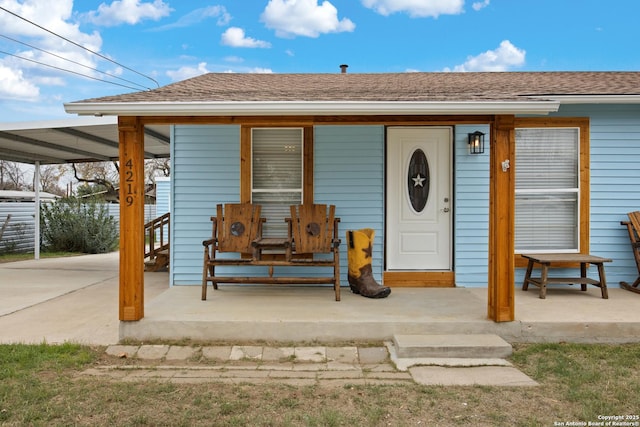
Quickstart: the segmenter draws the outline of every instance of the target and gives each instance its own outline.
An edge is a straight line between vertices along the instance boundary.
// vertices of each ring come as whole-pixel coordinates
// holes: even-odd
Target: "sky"
[[[640,71],[640,0],[233,0],[0,0],[0,122],[69,119],[75,117],[64,112],[63,103],[154,88],[209,72],[262,73],[339,73],[341,64],[347,64],[349,73],[415,72],[526,71]]]

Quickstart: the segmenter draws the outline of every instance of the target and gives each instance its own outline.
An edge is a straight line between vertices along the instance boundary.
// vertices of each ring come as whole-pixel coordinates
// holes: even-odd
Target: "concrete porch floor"
[[[221,286],[218,291],[209,289],[207,301],[200,301],[200,286],[173,286],[145,304],[145,318],[138,322],[120,322],[120,338],[137,340],[190,338],[197,341],[232,341],[318,342],[379,341],[389,340],[395,334],[495,334],[510,342],[586,342],[619,343],[640,341],[640,296],[618,288],[609,289],[609,300],[602,299],[599,288],[591,287],[584,293],[576,286],[549,287],[545,300],[539,299],[537,288],[526,291],[516,288],[515,322],[495,323],[487,318],[487,288],[394,288],[387,299],[369,299],[351,293],[348,288],[343,288],[341,302],[335,302],[332,288],[281,286]]]
[[[89,344],[110,345],[126,339],[139,341],[162,340],[222,341],[235,343],[261,341],[288,343],[316,342],[387,341],[395,334],[436,334],[487,333],[497,334],[509,342],[594,342],[611,343],[640,342],[640,295],[610,286],[608,300],[601,299],[599,288],[591,287],[582,293],[577,286],[550,286],[545,300],[539,299],[537,288],[524,292],[515,284],[515,322],[497,323],[487,319],[487,288],[394,288],[387,299],[373,300],[352,294],[348,288],[342,288],[342,301],[335,302],[332,288],[322,287],[234,286],[222,285],[217,292],[209,288],[207,301],[200,301],[200,286],[168,286],[167,273],[145,273],[145,317],[139,322],[118,322],[118,253],[67,258],[32,260],[0,264],[0,342],[51,343],[69,341]]]

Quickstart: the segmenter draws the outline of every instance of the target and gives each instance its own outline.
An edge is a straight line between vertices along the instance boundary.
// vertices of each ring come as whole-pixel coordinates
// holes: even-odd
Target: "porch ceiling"
[[[63,120],[7,123],[0,123],[0,159],[5,160],[33,164],[37,162],[44,164],[54,164],[117,160],[119,156],[119,138],[117,122],[117,117],[83,117]],[[145,130],[145,158],[169,157],[169,125],[146,125]]]

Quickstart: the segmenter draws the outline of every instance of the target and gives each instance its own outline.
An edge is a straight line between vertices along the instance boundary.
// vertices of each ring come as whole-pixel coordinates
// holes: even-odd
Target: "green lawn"
[[[540,387],[522,387],[363,386],[332,388],[217,383],[183,384],[152,382],[123,382],[111,379],[78,375],[83,369],[105,363],[104,349],[68,344],[58,346],[43,345],[0,345],[0,425],[15,426],[31,425],[40,426],[248,426],[515,426],[587,425],[614,416],[629,417],[627,425],[640,425],[640,344],[615,345],[540,344],[515,346],[511,362],[540,383]]]

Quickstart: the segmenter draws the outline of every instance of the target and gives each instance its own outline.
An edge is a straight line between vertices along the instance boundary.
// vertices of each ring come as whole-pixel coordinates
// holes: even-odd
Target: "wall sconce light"
[[[477,132],[469,133],[468,136],[469,154],[484,154],[484,140],[485,134],[479,131],[475,131]]]

